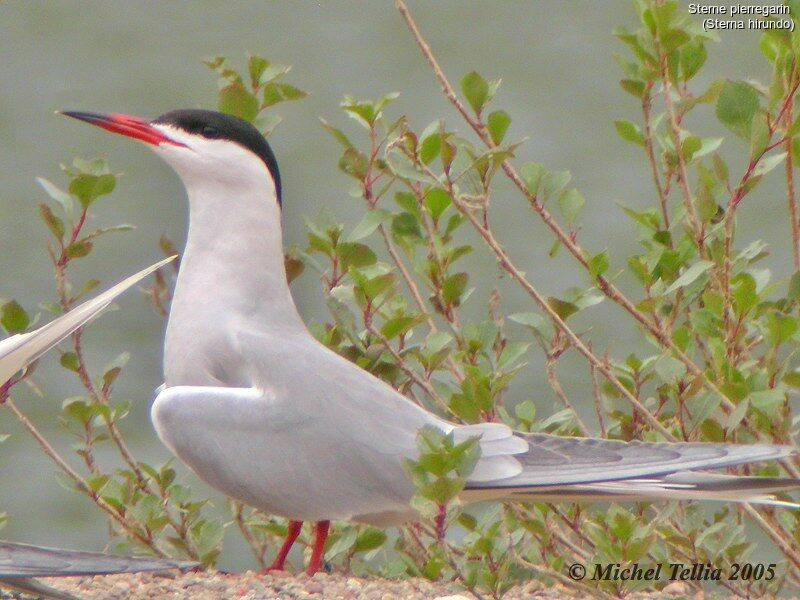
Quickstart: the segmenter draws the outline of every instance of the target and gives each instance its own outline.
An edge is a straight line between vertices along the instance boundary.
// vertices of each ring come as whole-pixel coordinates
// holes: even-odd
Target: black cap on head
[[[250,123],[240,118],[214,111],[197,109],[180,109],[169,112],[154,119],[151,123],[169,125],[181,129],[189,133],[199,135],[211,139],[222,139],[232,141],[256,154],[266,165],[274,181],[278,203],[281,205],[281,185],[280,176],[276,159],[268,143],[262,134]]]

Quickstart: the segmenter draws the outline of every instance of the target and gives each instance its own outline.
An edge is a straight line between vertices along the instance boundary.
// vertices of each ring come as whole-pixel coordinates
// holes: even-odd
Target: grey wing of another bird
[[[87,575],[98,575],[155,571],[164,571],[174,569],[187,569],[200,566],[195,563],[166,560],[117,556],[102,553],[57,549],[0,541],[0,587],[8,587],[46,598],[52,598],[60,600],[76,598],[68,593],[56,590],[30,578],[35,577],[61,577]]]
[[[175,255],[157,263],[129,277],[97,296],[81,304],[36,330],[26,333],[14,335],[0,341],[0,385],[9,380],[13,375],[44,354],[77,329],[95,317],[112,303],[116,297],[162,266],[173,260]]]
[[[46,585],[32,578],[8,578],[0,580],[0,588],[5,588],[33,596],[35,598],[46,600],[80,600],[80,598],[69,593]]]
[[[4,541],[0,541],[0,581],[22,577],[44,577],[94,575],[130,572],[161,571],[173,569],[186,569],[196,567],[198,563],[168,560],[118,556],[103,553],[58,549]]]

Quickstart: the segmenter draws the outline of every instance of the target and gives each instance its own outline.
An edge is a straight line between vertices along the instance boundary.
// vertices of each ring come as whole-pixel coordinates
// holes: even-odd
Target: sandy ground
[[[452,584],[430,582],[418,579],[393,580],[379,579],[365,579],[335,574],[331,575],[320,573],[310,578],[303,574],[298,575],[272,574],[266,576],[253,572],[238,574],[228,574],[205,572],[142,574],[62,578],[41,578],[41,582],[86,600],[158,599],[171,600],[270,600],[274,599],[325,600],[474,600],[475,596]],[[535,580],[524,586],[513,590],[504,596],[504,600],[555,600],[565,598],[586,598],[588,594],[558,586],[545,589]],[[686,589],[680,585],[672,589],[667,589],[656,596],[637,594],[627,598],[641,600],[656,598],[670,598],[692,600],[703,600],[703,595],[686,595]],[[30,598],[22,595],[5,595],[0,592],[0,598]]]

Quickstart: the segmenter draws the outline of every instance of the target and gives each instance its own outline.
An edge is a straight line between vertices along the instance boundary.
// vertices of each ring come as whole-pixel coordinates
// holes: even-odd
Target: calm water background
[[[36,175],[63,182],[58,165],[75,157],[107,156],[115,172],[125,172],[114,195],[96,203],[94,226],[133,222],[138,230],[102,239],[90,258],[75,263],[74,280],[97,277],[108,284],[160,258],[157,242],[162,233],[181,243],[185,236],[186,206],[181,185],[169,168],[140,146],[52,114],[59,109],[119,112],[152,117],[177,107],[215,107],[215,76],[199,61],[223,53],[241,67],[247,50],[295,67],[287,80],[312,93],[310,99],[278,108],[284,120],[271,139],[280,164],[284,185],[284,223],[286,244],[305,244],[303,218],[326,208],[344,221],[356,222],[361,206],[348,195],[349,181],[335,168],[340,148],[319,127],[318,116],[356,132],[337,106],[344,93],[371,99],[390,91],[402,92],[391,114],[405,113],[418,130],[439,117],[465,131],[442,96],[391,3],[373,1],[295,2],[15,1],[0,3],[0,297],[13,297],[29,308],[54,295],[51,270],[44,249],[49,237],[37,216],[37,203],[46,197],[33,181]],[[613,119],[638,120],[637,102],[618,88],[619,71],[612,55],[625,51],[610,33],[615,25],[635,26],[635,17],[628,2],[462,1],[411,2],[413,13],[454,84],[470,68],[504,82],[495,102],[514,118],[507,138],[530,138],[518,152],[517,164],[533,159],[555,169],[569,169],[588,200],[580,240],[592,253],[608,247],[613,267],[621,268],[636,242],[629,221],[618,211],[615,200],[634,207],[650,206],[654,199],[643,155],[614,134]],[[12,514],[3,536],[18,541],[100,549],[107,539],[105,522],[87,501],[58,487],[53,467],[7,413],[0,411],[0,431],[14,434],[0,448],[0,509]],[[88,357],[96,372],[121,350],[131,351],[131,361],[117,387],[116,397],[134,402],[123,429],[138,459],[160,463],[168,456],[150,427],[148,412],[152,390],[161,383],[162,323],[135,292],[121,299],[121,310],[94,322],[84,338]],[[563,251],[553,261],[546,256],[553,241],[536,217],[507,186],[501,185],[493,199],[494,223],[510,253],[544,293],[558,296],[570,285],[586,285],[586,278]],[[790,259],[784,202],[779,185],[772,180],[747,199],[740,211],[740,233],[773,243],[769,264],[778,278],[788,275]],[[36,372],[41,398],[19,387],[13,395],[41,428],[68,451],[56,419],[60,399],[82,392],[75,380],[64,373],[52,352]],[[722,32],[721,43],[709,45],[710,59],[704,72],[719,77],[768,79],[769,69],[758,53],[756,32]],[[616,356],[647,347],[619,310],[603,302],[585,315],[583,325],[596,324],[591,333],[595,348],[610,346]],[[543,379],[541,354],[532,351],[528,368],[512,389],[512,400],[533,398],[543,415],[552,412],[553,398]],[[309,321],[328,318],[313,274],[306,274],[292,288],[301,312]],[[560,365],[565,387],[578,405],[589,403],[586,368],[581,360],[568,355]],[[231,536],[221,565],[236,568],[252,565],[240,543]],[[690,124],[702,135],[723,135],[709,108]],[[493,259],[483,250],[469,259],[492,282],[498,274]],[[524,295],[513,290],[504,296],[504,313],[531,309]],[[477,291],[466,311],[476,317],[484,314],[489,285]],[[730,139],[723,148],[729,156],[742,155],[742,145]],[[732,173],[740,172],[741,162],[731,161]],[[203,489],[193,476],[182,471],[189,482]],[[622,287],[634,290],[623,276]]]

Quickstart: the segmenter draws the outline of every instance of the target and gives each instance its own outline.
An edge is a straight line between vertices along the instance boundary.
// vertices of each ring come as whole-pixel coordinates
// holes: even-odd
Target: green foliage
[[[11,300],[0,306],[0,324],[7,333],[12,334],[21,333],[25,331],[30,323],[30,319],[26,311],[15,300]]]
[[[233,115],[252,123],[267,137],[281,121],[279,117],[266,110],[284,101],[294,101],[307,97],[307,93],[282,81],[290,70],[289,66],[273,64],[259,55],[247,55],[247,71],[244,75],[231,67],[225,57],[220,56],[204,61],[206,65],[217,73],[219,90],[217,107],[220,112]]]
[[[432,517],[447,507],[463,489],[467,478],[474,468],[480,456],[480,451],[477,436],[459,444],[454,443],[453,434],[445,434],[433,427],[425,427],[418,433],[417,440],[419,455],[416,460],[407,459],[405,465],[407,472],[417,488],[417,494],[412,503],[422,513]]]

